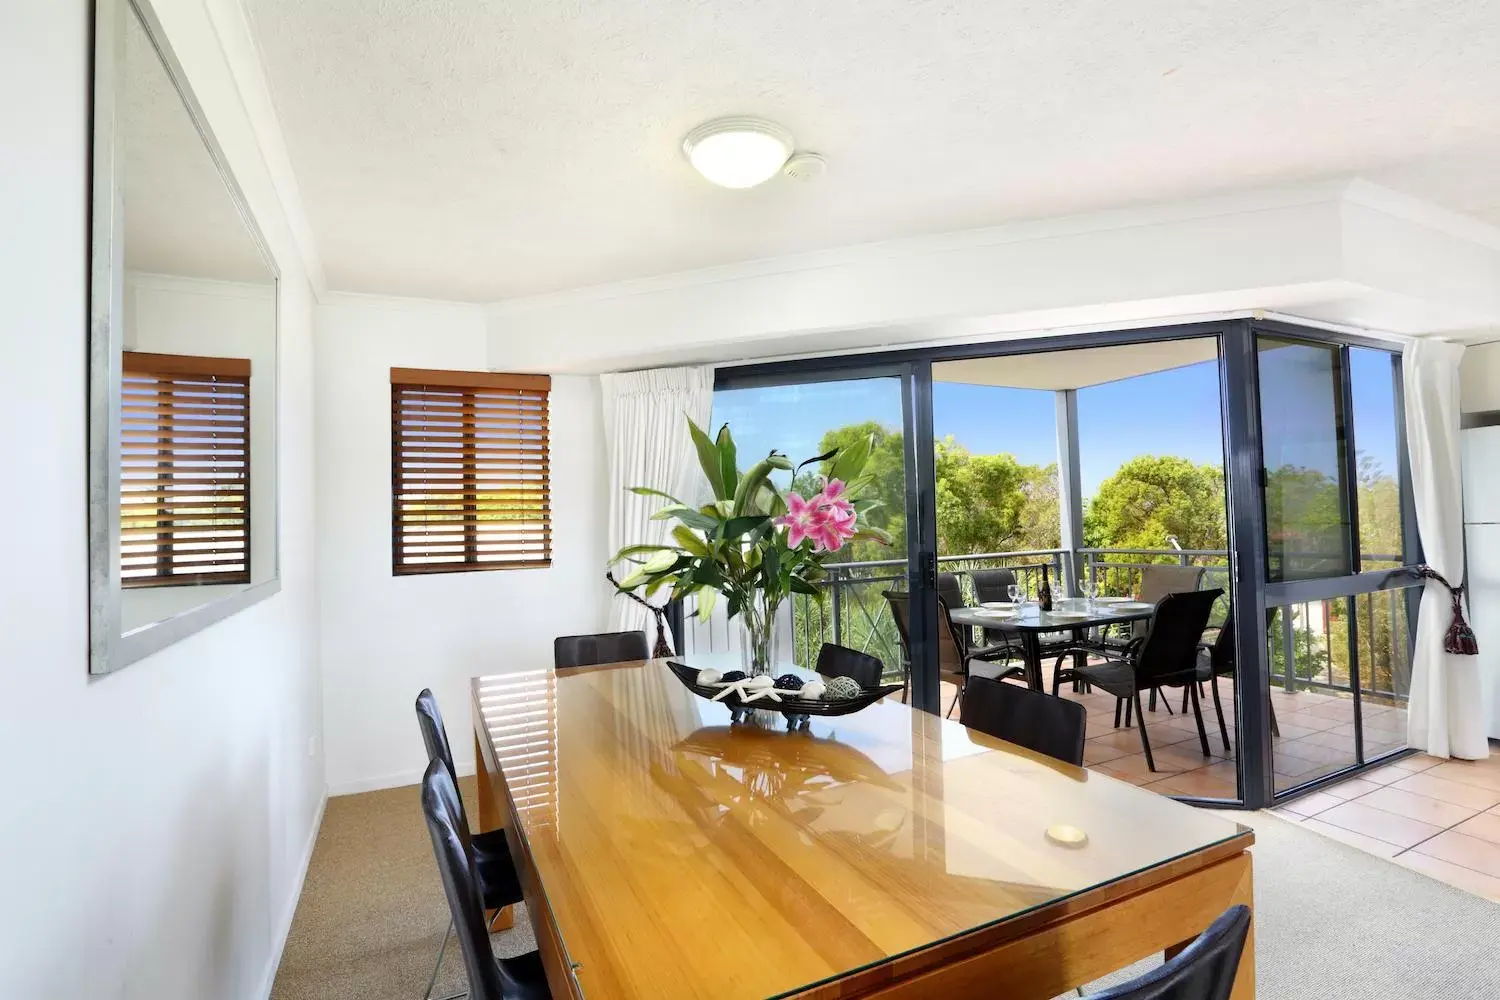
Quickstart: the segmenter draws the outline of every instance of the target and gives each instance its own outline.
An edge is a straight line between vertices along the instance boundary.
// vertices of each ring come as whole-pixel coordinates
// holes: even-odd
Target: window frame
[[[538,374],[390,368],[391,401],[391,564],[393,577],[486,571],[544,569],[551,567],[553,540],[551,492],[551,376]],[[540,493],[529,505],[540,510],[539,526],[540,541],[524,540],[503,543],[485,535],[479,497],[488,490],[481,486],[496,462],[518,466],[513,472],[538,478],[526,480],[528,493]],[[433,395],[452,394],[460,406],[461,448],[448,448],[427,436],[402,427],[403,405]],[[426,501],[462,509],[446,512],[463,516],[448,520],[422,521],[412,516],[413,495],[424,491],[410,489],[413,477],[443,473],[442,465],[458,465],[461,477],[472,480],[472,487],[460,480],[457,497]],[[459,530],[425,532],[435,536],[455,535],[458,540],[426,542],[427,549],[461,547],[461,560],[437,562],[411,561],[415,525],[460,524]],[[533,463],[519,449],[508,459],[500,456],[506,449],[491,449],[492,455],[480,455],[481,437],[488,430],[496,445],[540,433],[540,451]],[[493,412],[486,418],[478,412],[484,402],[539,400],[540,416],[514,415],[495,425]],[[529,556],[539,548],[538,558],[482,558],[486,554]],[[511,548],[482,550],[484,545],[506,544]],[[426,436],[428,442],[412,442],[409,438]],[[411,458],[412,451],[428,453]]]
[[[125,351],[121,354],[122,384],[121,416],[122,424],[120,503],[121,540],[119,551],[122,590],[222,585],[242,586],[253,582],[251,458],[252,440],[251,359]],[[238,571],[185,573],[170,572],[176,564],[177,546],[187,542],[173,537],[178,531],[202,529],[176,528],[170,523],[184,516],[163,513],[170,505],[163,495],[154,506],[158,514],[158,539],[155,574],[147,576],[125,576],[125,546],[134,543],[124,537],[126,532],[146,529],[125,529],[124,521],[139,519],[139,514],[123,502],[130,494],[125,487],[144,481],[126,479],[125,433],[151,432],[127,426],[125,407],[133,404],[123,387],[131,375],[153,378],[167,387],[164,391],[170,395],[172,386],[209,383],[239,386],[243,400],[243,416],[235,423],[224,422],[225,430],[233,430],[238,440],[231,446],[239,455],[240,510],[234,516],[243,540],[243,568]],[[204,437],[204,432],[177,435],[172,427],[157,425],[155,445],[159,461],[181,448],[177,437]],[[213,452],[213,443],[192,445],[194,450]],[[219,519],[215,515],[204,514],[184,519]],[[205,495],[217,496],[217,487],[203,490]],[[202,501],[179,506],[205,506],[212,501]],[[161,485],[172,485],[170,478]]]

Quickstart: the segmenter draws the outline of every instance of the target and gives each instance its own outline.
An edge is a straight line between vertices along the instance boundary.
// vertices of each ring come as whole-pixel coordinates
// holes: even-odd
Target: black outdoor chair
[[[818,674],[828,677],[848,677],[859,683],[862,688],[871,689],[879,687],[884,669],[884,663],[878,658],[859,651],[831,643],[824,643],[820,649],[815,668]]]
[[[1199,688],[1206,681],[1210,686],[1223,742],[1226,752],[1230,750],[1226,723],[1217,681],[1220,676],[1229,676],[1232,684],[1236,683],[1235,648],[1233,618],[1232,612],[1226,616],[1212,643],[1200,643],[1199,666]],[[1268,704],[1270,722],[1273,735],[1280,736],[1273,704]],[[1188,706],[1188,693],[1185,688],[1183,696],[1183,712]],[[1268,618],[1274,615],[1274,609],[1268,612]]]
[[[559,637],[554,640],[554,660],[556,669],[562,669],[646,659],[650,657],[645,632],[635,631]]]
[[[961,607],[965,605],[960,583],[955,573],[937,573],[936,582],[936,589],[939,597],[946,601],[950,607]]]
[[[1215,589],[1170,594],[1160,600],[1143,637],[1132,641],[1127,648],[1118,654],[1096,645],[1080,647],[1078,652],[1103,658],[1103,662],[1063,667],[1063,662],[1073,651],[1065,650],[1058,658],[1053,675],[1053,695],[1063,680],[1083,679],[1117,698],[1116,714],[1117,722],[1122,705],[1133,706],[1149,771],[1155,770],[1140,697],[1141,692],[1184,685],[1188,689],[1204,757],[1210,755],[1197,689],[1199,674],[1198,649],[1213,607],[1223,590]]]
[[[1075,766],[1083,766],[1087,713],[1083,704],[988,678],[973,677],[965,687],[962,697],[961,721],[966,726]]]
[[[473,855],[480,895],[486,910],[498,911],[522,901],[523,894],[504,831],[498,830],[471,835],[465,810],[459,797],[456,807],[458,817],[457,828],[467,850]],[[429,762],[443,764],[450,781],[457,782],[451,749],[440,710],[430,689],[424,689],[416,699],[415,708]],[[448,937],[454,927],[451,922],[445,935],[424,998],[430,995],[445,953]]]
[[[1243,905],[1236,905],[1217,918],[1211,926],[1174,958],[1132,981],[1089,995],[1096,1000],[1228,1000],[1233,989],[1251,923],[1251,910]]]
[[[460,797],[448,769],[437,759],[431,761],[424,775],[421,793],[422,805],[450,911],[452,926],[456,928],[469,986],[470,1000],[549,1000],[550,994],[539,952],[533,951],[511,959],[497,960],[490,945],[479,888],[474,875]]]
[[[1009,588],[1016,584],[1017,579],[1013,570],[1002,568],[974,570],[969,573],[979,603],[1011,602]],[[986,645],[1006,641],[1006,634],[996,629],[986,629],[984,633]]]
[[[957,684],[960,690],[950,705],[947,715],[951,717],[953,710],[959,703],[970,672],[970,665],[976,661],[990,663],[1021,659],[1018,647],[1009,642],[972,649],[963,640],[961,628],[953,623],[946,600],[940,595],[937,599],[939,615],[938,642],[940,676]],[[904,690],[902,700],[907,700],[910,673],[909,592],[885,591],[883,595],[889,604],[903,649]],[[1025,666],[1015,666],[1004,669],[999,676],[1004,678],[1025,676]]]

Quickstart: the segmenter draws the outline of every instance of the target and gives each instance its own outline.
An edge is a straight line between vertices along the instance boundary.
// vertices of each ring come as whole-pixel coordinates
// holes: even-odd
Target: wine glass
[[[1098,595],[1098,581],[1094,578],[1089,578],[1084,585],[1084,590],[1088,608],[1092,610],[1096,603]]]
[[[1019,609],[1021,600],[1023,594],[1023,590],[1017,583],[1013,583],[1007,586],[1007,592],[1014,608]]]

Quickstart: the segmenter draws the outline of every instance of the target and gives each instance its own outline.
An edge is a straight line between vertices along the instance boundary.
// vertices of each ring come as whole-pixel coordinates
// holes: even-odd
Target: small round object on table
[[[825,691],[825,683],[820,680],[810,680],[801,686],[799,693],[800,697],[810,700],[816,700],[822,698]]]
[[[1086,832],[1074,826],[1066,824],[1057,824],[1047,828],[1045,835],[1049,841],[1060,846],[1072,848],[1081,848],[1087,845],[1088,839]]]
[[[767,675],[757,675],[748,679],[745,683],[745,688],[750,691],[763,690],[773,687],[773,679]]]
[[[722,676],[719,670],[712,668],[705,668],[698,672],[696,680],[699,685],[710,685],[715,684],[721,681]]]
[[[795,674],[791,673],[786,673],[775,679],[774,686],[777,690],[792,691],[799,691],[803,684],[802,678]]]
[[[824,700],[840,700],[858,697],[863,692],[858,682],[848,677],[831,677],[825,683],[825,690],[822,696]]]
[[[719,680],[722,683],[730,683],[745,680],[746,675],[743,671],[737,670],[732,670],[723,673]]]

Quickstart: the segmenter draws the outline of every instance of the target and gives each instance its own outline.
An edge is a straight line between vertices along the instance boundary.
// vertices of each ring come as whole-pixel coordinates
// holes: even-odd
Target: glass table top
[[[810,730],[788,732],[779,715],[767,727],[731,726],[728,709],[694,696],[658,660],[555,674],[550,668],[475,679],[476,719],[488,736],[580,993],[591,997],[763,997],[787,994],[1155,868],[1173,859],[1249,837],[1240,825],[1100,774],[1065,765],[888,700],[843,718],[813,718]]]

